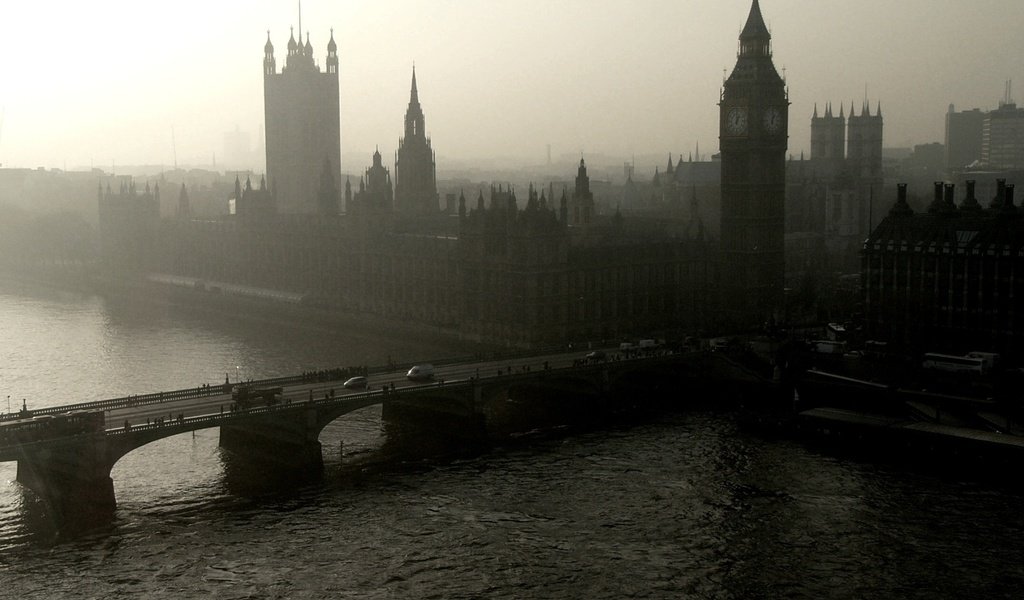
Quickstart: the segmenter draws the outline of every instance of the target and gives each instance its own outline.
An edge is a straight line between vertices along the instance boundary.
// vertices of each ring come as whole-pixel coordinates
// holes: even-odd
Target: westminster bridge
[[[684,402],[697,388],[691,386],[714,370],[714,357],[697,352],[673,352],[660,349],[623,355],[608,349],[606,357],[587,358],[582,351],[436,364],[432,380],[414,382],[406,378],[406,369],[380,368],[369,370],[366,389],[350,390],[342,386],[348,374],[340,370],[312,372],[294,376],[235,384],[228,383],[40,409],[5,415],[0,420],[0,461],[18,461],[17,480],[48,502],[59,516],[85,509],[114,509],[115,501],[111,469],[123,456],[153,441],[196,430],[220,427],[219,444],[236,460],[268,473],[315,474],[324,468],[319,435],[329,423],[351,412],[381,404],[383,421],[405,426],[428,428],[437,435],[484,439],[504,421],[517,419],[528,424],[534,414],[555,411],[570,418],[587,418],[655,401]],[[239,388],[271,391],[270,401],[239,403]]]

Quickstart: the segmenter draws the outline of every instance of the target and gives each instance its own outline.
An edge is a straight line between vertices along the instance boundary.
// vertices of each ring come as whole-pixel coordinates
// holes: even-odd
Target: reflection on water
[[[63,540],[50,525],[44,507],[16,484],[14,464],[0,464],[0,559],[4,596],[27,598],[82,597],[146,597],[567,598],[1016,597],[1024,586],[1021,492],[992,483],[929,475],[822,454],[795,443],[761,438],[739,431],[731,414],[696,412],[603,426],[589,431],[536,432],[485,452],[448,453],[445,458],[424,458],[423,449],[440,437],[400,434],[382,426],[379,407],[348,414],[326,428],[321,437],[326,466],[320,480],[280,487],[233,479],[213,429],[161,440],[124,456],[111,473],[119,503],[113,521],[90,533]],[[159,309],[112,308],[97,298],[43,292],[0,294],[0,346],[11,355],[0,364],[3,385],[41,404],[52,401],[56,384],[68,395],[92,399],[222,379],[225,365],[241,364],[265,376],[318,366],[376,363],[361,356],[424,356],[431,349],[344,341],[333,335],[293,334]]]

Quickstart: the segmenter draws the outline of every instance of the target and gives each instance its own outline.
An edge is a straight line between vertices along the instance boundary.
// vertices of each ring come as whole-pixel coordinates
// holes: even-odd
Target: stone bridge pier
[[[17,480],[48,503],[58,518],[112,512],[116,504],[112,479],[110,473],[114,462],[110,460],[110,444],[106,438],[87,436],[78,439],[68,440],[58,445],[49,445],[38,447],[26,446],[17,459]]]
[[[488,426],[486,415],[481,411],[487,400],[487,391],[478,381],[468,385],[432,385],[401,393],[385,401],[382,406],[382,421],[391,431],[412,433],[418,436],[427,436],[473,443],[486,439]]]
[[[327,422],[316,408],[309,408],[275,411],[231,423],[225,423],[220,426],[220,446],[252,466],[261,469],[269,469],[278,473],[314,475],[322,471],[323,465],[322,449],[318,437]]]

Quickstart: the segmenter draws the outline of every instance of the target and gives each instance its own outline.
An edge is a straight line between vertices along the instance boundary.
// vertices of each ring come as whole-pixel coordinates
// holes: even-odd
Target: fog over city
[[[5,0],[0,26],[0,558],[4,598],[489,598],[1014,598],[1024,590],[1024,484],[1024,251],[1024,0]]]
[[[585,153],[618,156],[690,153],[699,142],[702,154],[718,151],[718,96],[725,69],[733,65],[737,35],[749,9],[749,0],[644,0],[640,2],[577,0],[497,2],[478,0],[347,2],[308,0],[302,3],[303,39],[307,30],[317,59],[322,66],[331,29],[339,48],[343,171],[361,170],[349,157],[369,155],[377,145],[386,157],[395,152],[409,93],[409,76],[415,62],[428,133],[434,138],[441,170],[445,162],[512,159],[525,165],[545,162],[548,143],[555,159]],[[257,0],[247,3],[188,0],[162,4],[124,0],[86,2],[43,0],[8,4],[0,28],[5,74],[1,88],[0,162],[5,167],[110,168],[116,165],[211,165],[224,152],[224,133],[237,128],[250,134],[255,148],[263,118],[262,52],[268,29],[278,56],[284,57],[290,26],[298,33],[299,7],[291,0]],[[761,8],[773,33],[775,64],[785,71],[792,99],[789,152],[809,151],[809,119],[815,104],[861,104],[865,95],[885,113],[885,146],[898,147],[943,140],[943,114],[951,102],[959,108],[995,108],[1011,78],[1024,95],[1023,4],[1017,0],[924,0],[833,2],[814,0],[765,0]]]

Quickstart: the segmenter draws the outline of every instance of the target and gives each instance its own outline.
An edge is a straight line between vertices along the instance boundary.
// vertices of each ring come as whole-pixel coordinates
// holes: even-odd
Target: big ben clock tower
[[[723,318],[729,325],[741,328],[757,326],[781,315],[783,305],[784,263],[784,220],[786,153],[788,137],[788,96],[785,83],[772,63],[771,36],[762,17],[758,0],[753,0],[748,19],[739,39],[739,51],[736,66],[724,84],[720,104],[721,193],[721,267],[719,273],[721,283]]]

